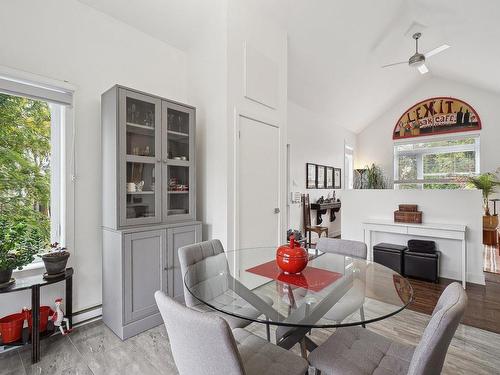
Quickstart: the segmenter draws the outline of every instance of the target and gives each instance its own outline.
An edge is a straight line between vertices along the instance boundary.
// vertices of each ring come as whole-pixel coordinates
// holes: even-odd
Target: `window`
[[[30,241],[35,241],[41,248],[52,242],[65,243],[64,228],[65,187],[64,180],[65,159],[64,154],[65,125],[68,105],[72,102],[72,93],[67,91],[0,75],[0,218],[3,222],[28,226],[27,236]],[[35,262],[40,261],[38,257]]]
[[[354,162],[353,157],[354,151],[353,147],[349,146],[350,145],[345,144],[344,151],[344,183],[345,189],[353,189],[354,181],[353,173],[354,169]]]
[[[433,140],[408,143],[397,143],[394,147],[394,180],[395,188],[404,189],[460,189],[465,187],[465,177],[480,174],[480,140],[478,135],[465,137],[444,138]]]

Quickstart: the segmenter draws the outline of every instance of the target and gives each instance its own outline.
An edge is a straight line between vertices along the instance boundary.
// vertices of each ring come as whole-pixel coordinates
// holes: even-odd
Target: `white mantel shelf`
[[[466,265],[467,255],[466,240],[467,226],[460,224],[432,223],[424,223],[420,224],[410,223],[398,223],[391,220],[377,219],[371,219],[363,222],[364,240],[368,247],[370,260],[373,260],[372,235],[373,232],[393,233],[421,237],[449,239],[461,241],[461,264],[462,284],[465,290],[466,284]]]

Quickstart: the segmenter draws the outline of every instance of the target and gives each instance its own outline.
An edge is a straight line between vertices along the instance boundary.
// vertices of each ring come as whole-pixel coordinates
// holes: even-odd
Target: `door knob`
[[[276,214],[280,213],[280,209],[278,208],[274,208],[274,213]]]

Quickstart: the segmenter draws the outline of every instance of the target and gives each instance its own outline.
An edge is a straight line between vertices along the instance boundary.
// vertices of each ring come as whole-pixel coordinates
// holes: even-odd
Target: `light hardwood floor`
[[[42,361],[35,365],[31,365],[29,347],[0,355],[0,375],[48,374],[52,375],[65,374],[127,375],[132,374],[177,374],[170,349],[166,332],[163,325],[143,333],[124,342],[118,339],[100,320],[80,327],[65,337],[58,335],[42,342]],[[500,335],[473,327],[460,325],[449,349],[444,368],[443,374],[468,374],[500,374]],[[431,316],[409,310],[405,310],[391,318],[368,325],[368,329],[395,340],[416,345]],[[314,329],[311,338],[320,345],[334,330]],[[249,326],[249,330],[263,337],[266,331],[262,325],[254,323]],[[373,301],[367,309],[385,309],[382,304]],[[298,348],[293,348],[294,352],[299,353]]]

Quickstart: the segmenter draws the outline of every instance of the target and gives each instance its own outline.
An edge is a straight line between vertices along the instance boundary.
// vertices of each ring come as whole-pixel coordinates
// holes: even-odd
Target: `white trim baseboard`
[[[78,324],[92,319],[99,318],[102,316],[102,306],[100,305],[94,308],[83,310],[85,311],[79,312],[75,312],[73,315],[73,324]]]

